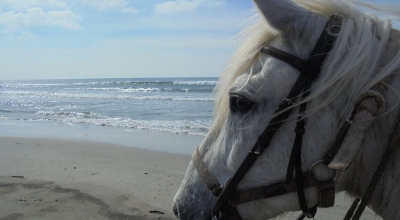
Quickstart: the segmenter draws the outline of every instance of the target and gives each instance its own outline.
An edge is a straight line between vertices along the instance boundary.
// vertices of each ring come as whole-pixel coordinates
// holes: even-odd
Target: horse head
[[[318,182],[332,181],[334,189],[338,191],[346,191],[351,195],[356,197],[364,193],[376,167],[367,165],[371,163],[378,164],[384,149],[376,150],[376,145],[389,139],[390,132],[379,133],[380,129],[392,130],[396,123],[397,111],[389,111],[373,123],[363,138],[362,151],[356,153],[346,172],[334,171],[324,164],[319,163],[326,155],[335,137],[351,112],[358,95],[376,86],[393,73],[400,63],[400,57],[387,50],[392,38],[390,21],[381,21],[376,18],[366,16],[346,1],[316,0],[297,0],[296,3],[288,0],[254,0],[261,18],[259,22],[248,28],[245,40],[234,56],[232,62],[221,77],[219,82],[214,122],[209,132],[194,154],[193,159],[188,168],[181,186],[174,199],[174,211],[179,219],[211,219],[221,191],[225,190],[228,183],[237,172],[250,152],[255,153],[254,148],[270,123],[285,110],[292,109],[268,141],[268,145],[246,172],[234,190],[244,190],[262,186],[269,186],[290,180],[296,170],[310,171]],[[262,199],[235,204],[235,211],[242,219],[266,219],[275,217],[289,211],[304,210],[297,191],[288,192]],[[303,73],[301,69],[276,55],[266,52],[266,48],[273,48],[288,57],[308,62],[314,55],[315,49],[323,34],[336,38],[320,66],[321,71],[308,87],[302,88],[302,92],[291,99],[291,105],[276,111],[296,86],[300,77]],[[296,139],[295,125],[302,119],[307,119],[299,155],[301,166],[288,170]],[[307,209],[314,207],[321,203],[320,192],[316,185],[302,188]],[[385,94],[388,106],[395,106],[399,96],[391,94]],[[400,79],[394,75],[386,87],[395,88],[400,87]],[[201,173],[210,176],[206,182],[218,183],[215,192],[210,190]],[[340,18],[331,23],[327,22],[332,15]],[[301,111],[303,103],[307,103],[307,110]],[[313,70],[306,68],[305,72]],[[303,117],[298,117],[300,111]],[[390,52],[391,56],[385,57]],[[232,203],[231,197],[228,202]]]

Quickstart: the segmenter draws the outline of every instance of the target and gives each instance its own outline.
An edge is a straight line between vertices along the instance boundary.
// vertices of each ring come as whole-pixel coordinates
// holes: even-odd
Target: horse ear
[[[293,2],[289,0],[253,0],[255,3],[258,9],[262,15],[271,26],[276,29],[284,32],[299,26],[303,26],[302,24],[307,21],[308,16],[310,16],[311,12],[299,6]]]

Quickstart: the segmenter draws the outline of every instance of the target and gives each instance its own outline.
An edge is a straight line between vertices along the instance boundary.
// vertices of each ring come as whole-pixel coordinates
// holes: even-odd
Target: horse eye
[[[234,95],[236,96],[231,96],[230,101],[230,107],[233,112],[239,111],[243,113],[245,113],[249,111],[252,108],[253,104],[254,103],[247,99],[242,96],[238,96]]]

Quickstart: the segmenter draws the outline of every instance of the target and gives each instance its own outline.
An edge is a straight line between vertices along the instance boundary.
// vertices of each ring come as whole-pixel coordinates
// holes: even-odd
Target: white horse
[[[392,29],[390,19],[380,20],[373,16],[369,16],[354,7],[353,3],[345,0],[274,0],[254,0],[262,20],[247,29],[245,40],[232,59],[232,63],[220,78],[214,123],[206,137],[198,149],[204,163],[219,183],[224,185],[234,174],[267,125],[275,115],[275,111],[281,101],[285,99],[300,73],[297,69],[274,57],[260,52],[263,47],[268,45],[305,60],[308,59],[330,16],[334,14],[342,17],[341,28],[333,47],[323,64],[321,74],[312,85],[310,96],[305,100],[308,104],[306,113],[307,119],[301,155],[302,167],[304,171],[323,158],[341,126],[349,114],[358,95],[381,83],[385,89],[383,94],[386,101],[386,112],[372,122],[363,139],[361,148],[346,171],[333,171],[322,164],[314,169],[315,178],[319,180],[334,179],[335,192],[345,191],[353,198],[359,198],[363,196],[385,151],[390,136],[399,120],[400,56],[400,33]],[[260,156],[237,186],[239,190],[274,184],[284,181],[295,135],[293,130],[297,120],[299,104],[296,103],[290,116],[281,126],[272,139],[269,146]],[[179,219],[210,219],[212,210],[217,199],[206,186],[192,162],[188,168],[182,184],[174,199],[174,211]],[[368,204],[371,209],[384,219],[400,219],[400,146],[394,152]],[[290,211],[300,211],[300,204],[296,192],[291,192],[286,194],[236,205],[236,210],[243,219],[269,219]],[[308,208],[318,204],[318,192],[316,186],[304,189]]]

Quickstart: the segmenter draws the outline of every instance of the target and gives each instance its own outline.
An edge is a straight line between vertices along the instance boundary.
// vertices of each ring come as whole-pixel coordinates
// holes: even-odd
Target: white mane
[[[332,55],[327,58],[322,70],[323,74],[313,86],[311,95],[305,102],[324,94],[324,101],[320,103],[317,107],[308,111],[309,115],[329,104],[336,98],[346,89],[351,88],[349,96],[348,104],[345,108],[349,111],[355,98],[361,93],[369,89],[392,73],[394,69],[400,65],[400,56],[394,56],[395,58],[382,67],[380,63],[392,29],[390,19],[379,19],[375,16],[367,15],[355,7],[352,1],[338,0],[293,0],[298,4],[311,11],[328,17],[333,14],[341,15],[344,18],[340,34],[337,38],[335,47],[331,51]],[[246,29],[242,34],[244,41],[234,55],[230,63],[222,75],[216,89],[218,91],[217,100],[215,111],[215,121],[214,128],[219,130],[223,125],[228,115],[229,90],[231,85],[237,77],[246,72],[252,73],[252,67],[259,55],[260,48],[279,35],[279,32],[268,26],[266,22],[262,20]],[[396,12],[396,10],[389,10],[389,7],[377,7],[366,4],[362,4],[380,12]],[[301,48],[295,46],[294,51],[298,57],[304,58],[301,53]],[[380,45],[373,44],[372,41],[380,39]],[[398,10],[396,16],[400,17],[400,10]],[[330,94],[325,92],[330,90]]]

